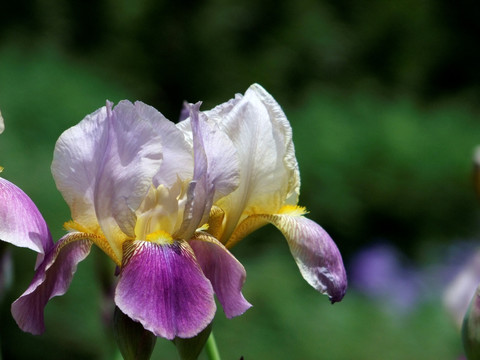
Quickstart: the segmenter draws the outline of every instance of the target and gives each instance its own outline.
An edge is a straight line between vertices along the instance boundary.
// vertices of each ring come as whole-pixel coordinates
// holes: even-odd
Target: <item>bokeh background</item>
[[[0,107],[7,128],[0,138],[0,163],[5,169],[2,176],[24,189],[38,205],[56,239],[63,234],[62,224],[71,216],[54,184],[49,168],[56,139],[66,129],[110,100],[141,100],[156,107],[172,121],[178,119],[183,101],[202,101],[205,110],[227,100],[258,81],[279,101],[291,122],[302,179],[301,202],[310,212],[309,216],[329,231],[343,254],[351,285],[344,301],[333,306],[303,281],[280,233],[266,226],[232,250],[248,271],[243,294],[255,306],[239,318],[228,321],[219,309],[213,326],[221,354],[226,359],[422,359],[455,359],[462,355],[459,329],[441,301],[446,287],[480,242],[479,206],[472,183],[472,156],[474,147],[480,143],[480,54],[478,44],[480,2],[429,0],[420,1],[282,0],[129,1],[125,0],[15,0],[0,3]],[[103,298],[99,269],[114,272],[100,250],[81,263],[68,294],[50,301],[46,309],[46,333],[40,337],[20,332],[10,314],[10,303],[26,289],[33,275],[34,254],[27,250],[10,248],[10,261],[3,261],[0,315],[0,343],[2,359],[119,359],[111,334],[109,302]],[[174,345],[159,338],[153,359],[177,359]]]

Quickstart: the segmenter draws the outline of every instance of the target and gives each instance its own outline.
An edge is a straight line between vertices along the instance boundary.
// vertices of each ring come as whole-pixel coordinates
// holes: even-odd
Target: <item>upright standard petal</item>
[[[216,205],[223,209],[226,215],[224,231],[221,240],[224,244],[232,234],[238,224],[247,216],[253,213],[276,213],[284,204],[296,204],[298,199],[299,183],[298,167],[295,156],[290,125],[279,105],[275,101],[265,90],[258,85],[252,85],[247,91],[243,97],[238,96],[233,100],[206,113],[209,121],[217,124],[231,139],[237,151],[240,165],[240,183],[237,189],[228,196],[218,201]]]
[[[154,334],[171,340],[176,337],[188,338],[196,335],[206,327],[213,319],[216,308],[211,284],[202,272],[189,245],[183,241],[174,241],[162,244],[154,242],[137,240],[125,242],[124,261],[115,293],[115,302],[122,312],[134,320],[139,322],[148,330]]]
[[[87,117],[77,125],[64,132],[57,142],[52,165],[52,171],[58,187],[71,209],[73,219],[88,229],[95,229],[99,226],[119,259],[122,258],[122,243],[129,237],[134,237],[135,217],[135,210],[141,203],[152,183],[152,178],[158,171],[162,162],[161,136],[154,126],[155,120],[144,119],[139,115],[135,106],[127,101],[122,101],[112,110],[111,103]]]
[[[71,211],[72,218],[85,227],[93,230],[99,227],[94,208],[94,193],[98,170],[101,166],[101,158],[105,151],[108,141],[106,122],[107,112],[106,106],[87,116],[78,124],[65,131],[58,140],[55,147],[51,169],[57,188],[62,194]]]
[[[36,271],[35,275],[28,289],[13,303],[11,308],[12,314],[18,325],[22,330],[36,335],[40,334],[45,330],[44,319],[44,309],[49,299],[62,295],[67,291],[77,267],[77,264],[83,260],[89,253],[91,246],[91,241],[85,238],[83,233],[69,233],[59,240],[47,255],[45,259]]]
[[[134,105],[137,113],[140,118],[152,123],[158,133],[161,137],[161,141],[163,160],[160,168],[154,179],[154,186],[158,187],[160,184],[168,188],[172,187],[178,180],[184,181],[193,177],[193,164],[192,147],[185,138],[185,134],[172,122],[168,120],[156,109],[137,100]]]
[[[246,278],[246,272],[242,264],[217,240],[208,234],[200,234],[189,243],[193,249],[198,262],[200,265],[204,274],[210,281],[227,317],[230,318],[241,315],[253,305],[246,301],[241,291]]]
[[[0,178],[0,239],[20,247],[25,247],[33,250],[41,254],[47,253],[53,245],[53,241],[50,232],[46,223],[38,209],[30,198],[18,187],[5,179]]]
[[[200,103],[193,105],[188,105],[190,112],[189,120],[184,121],[181,127],[185,133],[191,132],[194,156],[194,175],[188,191],[182,227],[177,236],[188,240],[197,228],[207,222],[211,207],[213,202],[235,190],[239,181],[238,158],[233,144],[226,134],[221,131],[215,124],[207,124],[205,116],[199,109]]]

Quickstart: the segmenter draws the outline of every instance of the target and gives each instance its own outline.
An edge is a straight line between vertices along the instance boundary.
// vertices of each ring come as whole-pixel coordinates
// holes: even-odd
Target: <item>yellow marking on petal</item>
[[[220,207],[213,205],[210,211],[208,223],[209,226],[208,231],[212,236],[218,239],[220,239],[222,234],[223,234],[223,222],[225,217],[225,213]]]
[[[301,216],[307,214],[308,212],[305,207],[294,205],[285,205],[279,210],[278,214],[285,214],[293,216]]]
[[[255,215],[250,215],[239,224],[235,229],[232,235],[225,244],[228,249],[232,247],[245,237],[254,231],[267,224],[269,220],[265,220],[268,215],[257,214]]]
[[[249,216],[238,225],[232,235],[227,241],[225,245],[228,249],[232,247],[245,237],[254,231],[267,224],[270,223],[280,228],[288,227],[288,218],[281,216],[283,215],[294,216],[302,216],[307,213],[306,208],[304,207],[293,205],[285,205],[279,210],[277,214],[254,214]]]
[[[204,224],[197,229],[196,231],[207,231],[209,229],[209,225],[210,224],[206,223]]]
[[[64,223],[63,226],[67,231],[75,231],[87,233],[91,232],[92,231],[88,229],[82,225],[72,220],[71,220]]]
[[[98,234],[94,232],[80,224],[72,220],[64,223],[64,227],[67,231],[72,232],[76,232],[81,233],[77,236],[87,238],[93,242],[96,245],[115,262],[116,265],[121,266],[121,260],[117,256],[111,247],[109,243],[103,234]]]
[[[160,245],[167,244],[171,244],[175,243],[171,235],[167,232],[162,230],[159,230],[154,232],[147,235],[145,240],[148,241],[160,244]]]

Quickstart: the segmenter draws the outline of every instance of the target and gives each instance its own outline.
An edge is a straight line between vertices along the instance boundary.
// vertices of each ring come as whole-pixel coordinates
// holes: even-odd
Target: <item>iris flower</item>
[[[45,255],[38,263],[34,278],[27,290],[12,305],[12,314],[22,330],[37,334],[44,331],[43,311],[49,299],[67,291],[77,266],[89,253],[92,243],[108,255],[118,267],[118,280],[113,299],[120,310],[154,334],[168,339],[193,337],[211,323],[216,310],[214,293],[228,318],[240,315],[251,306],[242,295],[241,290],[246,277],[245,270],[228,249],[252,231],[270,222],[280,229],[285,236],[303,277],[317,290],[328,295],[333,303],[342,299],[346,288],[346,277],[340,253],[328,234],[316,223],[304,217],[305,209],[297,206],[299,191],[299,173],[293,146],[290,126],[280,107],[260,85],[252,85],[245,93],[209,111],[200,112],[200,103],[185,106],[189,118],[175,125],[153,108],[141,102],[122,101],[115,107],[109,102],[61,135],[55,146],[52,171],[57,187],[70,207],[72,220],[64,224],[68,233],[55,243],[45,234],[36,250]],[[14,233],[6,227],[7,238]],[[22,239],[32,235],[17,233]],[[0,205],[4,213],[7,205]]]

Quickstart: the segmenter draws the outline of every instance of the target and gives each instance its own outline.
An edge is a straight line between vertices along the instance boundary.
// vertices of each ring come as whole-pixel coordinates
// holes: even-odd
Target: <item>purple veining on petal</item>
[[[28,289],[13,303],[11,308],[12,314],[20,328],[24,331],[34,334],[40,334],[45,330],[44,319],[44,309],[48,301],[53,297],[62,295],[67,291],[77,267],[77,264],[83,260],[89,253],[91,246],[91,241],[78,236],[81,233],[69,233],[59,240],[46,256],[44,261],[40,264]]]
[[[227,317],[231,318],[242,314],[252,306],[252,305],[245,300],[241,291],[246,278],[246,273],[242,264],[219,242],[209,236],[210,240],[205,241],[199,240],[191,240],[190,244],[194,251],[197,259],[205,275],[210,281]]]
[[[38,209],[30,198],[18,187],[5,179],[0,178],[0,239],[17,246],[29,248],[39,253],[39,261],[43,260],[43,255],[49,251],[53,245],[53,241],[50,232],[46,223]]]
[[[120,310],[134,320],[139,322],[148,330],[157,335],[171,340],[177,336],[184,338],[193,337],[201,331],[212,321],[216,309],[212,286],[201,270],[189,245],[182,241],[176,241],[172,244],[160,244],[144,241],[133,241],[125,244],[124,251],[124,261],[115,293],[115,301]]]

